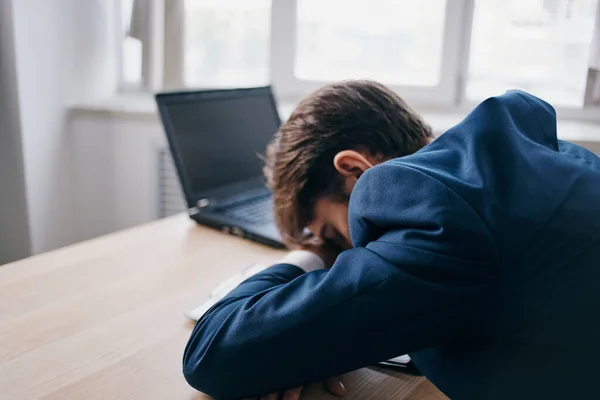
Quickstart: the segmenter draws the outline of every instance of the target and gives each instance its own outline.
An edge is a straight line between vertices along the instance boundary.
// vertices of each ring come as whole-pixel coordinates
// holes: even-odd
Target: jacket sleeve
[[[485,287],[489,283],[493,249],[488,232],[471,209],[439,182],[413,169],[384,164],[366,172],[352,194],[350,211],[352,239],[357,247],[341,253],[331,269],[305,273],[290,265],[274,266],[247,280],[211,309],[198,323],[193,332],[184,354],[184,376],[193,387],[216,398],[233,399],[281,391],[343,373],[403,354],[458,340],[471,333]],[[396,182],[397,193],[390,187],[384,190],[381,185],[388,185],[396,178],[415,190],[404,197]],[[460,232],[467,241],[473,238],[470,247],[462,243]],[[463,213],[460,224],[453,213]],[[456,247],[452,241],[461,242]]]

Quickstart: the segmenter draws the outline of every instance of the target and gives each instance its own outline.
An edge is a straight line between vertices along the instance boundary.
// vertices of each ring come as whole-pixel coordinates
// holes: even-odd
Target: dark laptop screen
[[[175,158],[179,159],[180,174],[184,174],[184,184],[192,196],[223,185],[240,181],[261,175],[263,163],[257,154],[264,154],[267,143],[279,127],[280,122],[269,87],[231,91],[219,91],[158,95],[158,100],[162,115],[169,137]]]

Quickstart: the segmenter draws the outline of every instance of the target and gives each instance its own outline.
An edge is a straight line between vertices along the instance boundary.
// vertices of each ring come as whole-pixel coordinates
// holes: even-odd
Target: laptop
[[[282,249],[283,243],[273,221],[272,198],[262,173],[263,163],[259,155],[264,154],[267,144],[281,123],[270,86],[257,88],[191,91],[183,92],[159,93],[155,97],[162,122],[187,204],[189,216],[198,223],[221,230],[226,233],[242,237]]]

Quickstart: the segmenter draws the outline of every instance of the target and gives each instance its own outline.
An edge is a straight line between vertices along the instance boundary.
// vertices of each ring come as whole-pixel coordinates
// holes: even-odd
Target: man
[[[313,252],[293,252],[281,263],[247,280],[205,314],[194,330],[184,356],[184,374],[191,385],[215,397],[230,399],[281,392],[408,353],[423,373],[448,396],[455,399],[578,398],[595,394],[595,373],[600,354],[600,158],[579,146],[557,140],[555,112],[550,105],[527,93],[515,91],[484,101],[454,128],[432,142],[430,129],[400,98],[376,82],[352,81],[327,86],[302,102],[274,138],[267,152],[266,175],[273,190],[276,220],[289,246],[306,248]],[[330,269],[323,268],[332,249],[340,253]],[[286,392],[286,398],[297,398],[298,389]],[[316,238],[305,237],[306,226]]]

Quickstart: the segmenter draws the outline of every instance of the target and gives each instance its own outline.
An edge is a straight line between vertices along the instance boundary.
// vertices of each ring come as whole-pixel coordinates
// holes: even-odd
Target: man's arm
[[[469,332],[486,285],[491,259],[461,257],[441,251],[449,244],[439,244],[450,239],[447,234],[461,228],[449,225],[454,223],[442,209],[449,207],[446,188],[418,172],[407,170],[401,178],[410,185],[411,177],[419,181],[417,188],[421,186],[424,178],[430,190],[415,192],[426,195],[432,212],[431,220],[424,226],[416,215],[409,212],[414,196],[406,204],[379,191],[380,198],[368,197],[372,208],[395,215],[395,228],[386,227],[378,237],[363,246],[341,253],[331,269],[305,273],[298,267],[288,264],[274,266],[247,280],[205,314],[195,328],[184,354],[184,375],[192,386],[214,397],[231,399],[282,391],[372,364],[402,354],[454,341]],[[380,225],[378,216],[373,214],[362,219],[362,223]],[[478,232],[481,242],[489,243],[484,232]],[[465,223],[468,228],[482,227],[476,223]],[[377,181],[379,173],[366,173]],[[459,206],[450,211],[461,211]],[[434,245],[424,243],[431,240]]]

